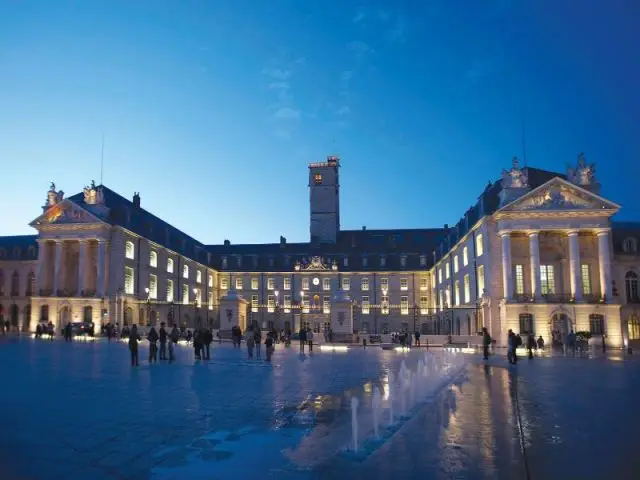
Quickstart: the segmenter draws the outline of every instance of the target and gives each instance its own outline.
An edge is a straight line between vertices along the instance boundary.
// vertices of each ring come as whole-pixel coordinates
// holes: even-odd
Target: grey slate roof
[[[18,235],[16,236],[0,236],[0,261],[31,260],[37,260],[38,247],[36,235]]]

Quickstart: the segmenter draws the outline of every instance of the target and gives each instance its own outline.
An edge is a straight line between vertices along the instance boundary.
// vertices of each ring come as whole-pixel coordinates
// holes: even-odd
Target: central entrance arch
[[[569,332],[573,330],[573,322],[568,312],[562,310],[558,310],[551,315],[548,326],[549,328],[549,337],[552,341],[552,345],[561,346],[563,343],[565,338]]]

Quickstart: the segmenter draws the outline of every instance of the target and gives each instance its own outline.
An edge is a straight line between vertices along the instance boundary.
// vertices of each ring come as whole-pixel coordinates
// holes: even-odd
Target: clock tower
[[[309,163],[310,214],[310,239],[312,243],[336,243],[340,227],[339,214],[339,177],[340,159],[336,156],[329,156],[325,162]]]

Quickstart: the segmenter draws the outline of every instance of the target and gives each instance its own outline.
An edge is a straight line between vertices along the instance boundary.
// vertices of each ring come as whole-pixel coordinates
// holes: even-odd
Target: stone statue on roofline
[[[512,158],[512,168],[508,170],[503,169],[502,173],[501,190],[499,194],[501,207],[511,202],[520,197],[529,191],[529,185],[527,173],[519,165],[519,161],[517,157]]]
[[[577,161],[577,166],[574,168],[569,167],[567,171],[567,178],[573,183],[582,186],[588,186],[595,182],[595,163],[591,164],[592,165],[587,164],[584,153],[579,153]]]
[[[61,202],[64,198],[64,192],[61,190],[56,192],[56,186],[54,182],[51,182],[49,190],[47,193],[47,199],[45,207],[49,207],[57,204]]]

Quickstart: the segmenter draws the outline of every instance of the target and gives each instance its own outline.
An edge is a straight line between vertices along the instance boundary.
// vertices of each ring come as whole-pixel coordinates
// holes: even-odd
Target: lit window
[[[208,308],[209,310],[213,310],[213,292],[209,290],[207,298]]]
[[[166,298],[167,302],[173,302],[174,298],[174,285],[173,280],[168,279],[170,280],[167,280],[167,285]]]
[[[289,313],[291,308],[291,295],[284,295],[283,300],[284,311],[285,313]]]
[[[208,285],[209,287],[213,287],[213,276],[214,275],[210,274],[208,276]]]
[[[454,258],[454,273],[457,273],[459,270],[459,260],[458,255],[455,255]]]
[[[188,304],[189,302],[189,286],[185,284],[186,285],[182,285],[182,303],[184,304]]]
[[[468,247],[466,246],[464,246],[463,251],[463,265],[466,266],[468,265]]]
[[[289,277],[284,277],[283,282],[283,289],[286,290],[291,290],[291,278]]]
[[[235,289],[238,290],[243,290],[243,278],[241,277],[235,279]]]
[[[308,298],[306,298],[302,300],[302,312],[305,313],[309,313],[310,309],[310,302]]]
[[[157,299],[157,276],[153,274],[149,274],[149,298],[152,299]]]
[[[365,277],[361,279],[361,290],[364,291],[368,291],[369,289],[369,279],[366,277]]]
[[[228,260],[226,256],[223,256],[221,260],[221,267],[222,269],[226,269],[228,265]]]
[[[400,299],[400,305],[401,315],[408,315],[409,311],[409,306],[408,297],[406,296],[401,296]]]
[[[524,269],[523,265],[519,264],[514,266],[515,270],[515,293],[518,295],[524,295]]]
[[[251,279],[251,289],[255,291],[257,291],[259,288],[259,279],[254,277],[252,278]]]
[[[427,290],[428,288],[428,279],[426,276],[422,276],[421,278],[420,276],[420,290]]]
[[[302,279],[302,289],[305,290],[309,290],[309,278],[307,277],[303,278]]]
[[[406,278],[401,278],[400,281],[400,289],[403,291],[407,291],[408,289],[408,279]]]
[[[345,256],[343,259],[343,265],[344,267],[348,267],[349,266],[348,257]]]
[[[420,314],[423,315],[427,315],[428,313],[428,297],[426,296],[420,296]]]
[[[483,235],[479,233],[476,237],[476,256],[479,257],[483,255],[484,248],[483,241]]]
[[[202,272],[200,270],[196,270],[196,282],[198,283],[202,283]]]
[[[259,306],[259,300],[258,295],[252,295],[251,300],[251,309],[253,313],[258,312]]]
[[[445,265],[445,278],[448,279],[450,278],[450,264],[448,261]]]
[[[485,282],[484,269],[484,265],[479,265],[477,271],[477,277],[478,291],[480,296],[484,296]]]
[[[425,267],[427,264],[427,259],[426,255],[420,255],[420,265],[421,267]]]
[[[227,277],[222,277],[220,280],[220,288],[223,290],[227,290],[229,287],[229,278]]]
[[[167,272],[169,273],[173,273],[174,271],[174,261],[172,258],[168,258],[167,261]]]
[[[194,300],[198,308],[200,308],[202,303],[201,290],[200,288],[196,288],[194,292],[195,297]]]
[[[385,314],[389,314],[389,297],[385,295],[381,296],[381,313],[387,315]]]
[[[451,289],[448,285],[445,291],[445,304],[449,307],[453,306],[452,305],[451,296]]]
[[[273,278],[268,278],[267,281],[267,289],[270,290],[274,290],[275,288],[275,279]]]
[[[528,313],[519,314],[520,331],[519,333],[523,335],[526,334],[534,334],[533,325],[533,315]]]
[[[600,314],[590,314],[589,316],[590,330],[591,335],[604,335],[604,316]]]
[[[314,184],[318,185],[322,184],[322,180],[323,180],[322,174],[318,173],[317,172],[314,176]]]
[[[389,290],[388,283],[388,278],[384,277],[380,279],[380,289],[383,291],[387,291]]]
[[[132,295],[134,292],[134,282],[135,276],[134,269],[130,267],[125,266],[124,271],[124,286],[125,294]]]
[[[459,280],[456,280],[454,284],[454,297],[455,295],[454,301],[456,306],[460,304],[460,284]]]
[[[438,271],[438,283],[441,284],[443,280],[442,269],[443,268],[439,268]]]
[[[342,290],[345,291],[349,291],[350,289],[350,278],[348,277],[343,277],[342,280]]]
[[[590,272],[590,264],[581,264],[581,275],[583,291],[584,295],[591,295],[592,293],[591,281]]]
[[[323,313],[326,314],[330,313],[330,296],[324,296],[323,299]]]
[[[405,256],[401,256],[400,261],[400,265],[402,268],[406,267],[407,259],[407,257]]]
[[[554,269],[553,265],[540,265],[541,287],[541,291],[542,295],[555,294],[555,282]]]
[[[183,278],[188,279],[189,277],[189,266],[185,264],[184,266],[183,264]]]
[[[370,312],[370,308],[369,297],[367,296],[363,296],[361,302],[361,307],[362,314],[364,314],[368,315]]]
[[[126,258],[130,259],[134,259],[135,257],[135,248],[133,242],[129,241],[126,241],[125,246],[125,254]]]
[[[157,252],[151,249],[149,259],[149,263],[150,267],[157,268]]]
[[[330,278],[323,278],[323,289],[324,291],[328,291],[331,290],[331,285]]]
[[[442,290],[439,290],[439,303],[440,309],[441,311],[444,307],[444,294]]]
[[[470,302],[471,295],[470,294],[470,278],[469,274],[465,274],[463,278],[464,298],[464,303],[466,304]]]
[[[267,300],[267,311],[271,313],[273,313],[275,309],[275,296],[273,295],[268,295]]]

